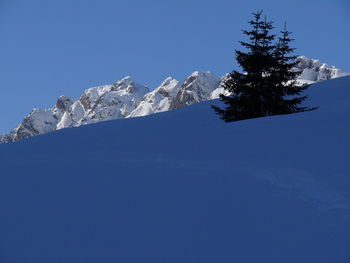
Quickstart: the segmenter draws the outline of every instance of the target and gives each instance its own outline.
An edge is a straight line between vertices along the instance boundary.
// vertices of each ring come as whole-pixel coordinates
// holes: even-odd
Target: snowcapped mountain
[[[176,109],[203,101],[218,98],[221,93],[226,93],[220,85],[220,83],[225,77],[219,78],[208,72],[194,72],[182,82],[170,77],[164,80],[162,84],[157,88],[151,91],[146,87],[136,83],[129,76],[123,79],[114,84],[96,87],[88,89],[76,100],[70,98],[66,96],[59,97],[54,107],[50,109],[34,109],[10,134],[0,136],[0,143],[15,141],[61,129],[71,127],[76,127],[87,124],[108,120],[143,116],[151,114]],[[298,81],[302,84],[311,83],[349,75],[336,67],[323,64],[319,61],[302,56],[298,58],[298,65],[296,70],[303,71]]]
[[[314,59],[310,59],[304,56],[299,56],[297,59],[298,64],[296,68],[297,70],[302,71],[302,73],[299,77],[299,79],[300,83],[305,84],[303,83],[310,84],[317,82],[346,76],[350,74],[345,72],[340,69],[333,66],[329,66],[328,64],[322,63],[318,60]]]
[[[196,103],[210,99],[212,93],[215,89],[219,88],[220,80],[209,72],[198,72],[196,71],[189,76],[184,82],[181,89],[177,93],[170,105],[170,110],[176,109]]]
[[[158,112],[168,111],[172,102],[182,86],[180,82],[171,77],[167,77],[159,87],[145,95],[138,107],[131,112],[128,117],[132,117],[143,116]]]
[[[140,103],[145,94],[149,92],[148,88],[134,82],[129,76],[114,84],[96,87],[88,89],[81,95],[79,99],[74,100],[66,96],[59,97],[54,107],[50,109],[34,109],[9,135],[5,135],[0,138],[0,142],[15,141],[31,137],[35,135],[42,134],[56,130],[71,127],[76,127],[81,125],[93,123],[101,121],[127,117]]]
[[[149,92],[148,88],[134,82],[130,77],[127,77],[114,84],[87,89],[80,98],[72,103],[72,104],[64,114],[58,123],[55,129],[59,129],[78,126],[98,122],[104,120],[118,119],[127,117],[140,103],[145,94]]]
[[[176,109],[210,99],[214,91],[219,88],[220,80],[210,72],[199,72],[194,72],[181,83],[171,77],[169,77],[156,89],[145,96],[140,104],[128,117],[134,117],[143,116],[155,113]]]

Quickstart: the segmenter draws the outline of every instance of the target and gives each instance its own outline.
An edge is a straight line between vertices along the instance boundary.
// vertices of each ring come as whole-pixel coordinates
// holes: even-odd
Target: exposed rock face
[[[60,129],[88,124],[108,120],[143,116],[151,114],[175,109],[203,101],[218,98],[221,93],[228,95],[227,93],[220,85],[227,75],[224,75],[221,79],[208,72],[199,72],[194,72],[182,82],[170,77],[164,80],[159,87],[150,92],[147,87],[135,83],[129,76],[123,79],[114,84],[96,87],[88,89],[81,95],[79,99],[74,100],[66,96],[59,97],[54,107],[50,109],[35,109],[9,134],[0,136],[0,143],[15,141]],[[310,83],[350,75],[337,68],[323,64],[319,61],[303,57],[298,57],[298,66],[294,69],[303,72],[298,79],[300,84]]]
[[[131,77],[127,77],[112,85],[102,86],[86,90],[80,98],[73,103],[70,107],[63,115],[56,128],[59,129],[93,123],[105,120],[124,118],[130,114],[140,103],[143,97],[149,90],[147,88],[132,81]]]
[[[302,71],[302,73],[299,77],[300,82],[303,83],[312,83],[331,79],[345,76],[350,75],[350,73],[345,72],[340,69],[333,66],[329,66],[328,64],[322,63],[318,60],[312,59],[310,59],[304,56],[301,56],[297,58],[297,60],[298,64],[296,68],[297,70]]]
[[[70,107],[73,103],[75,101],[66,96],[60,96],[58,99],[54,108],[53,111],[57,117],[58,119],[62,117],[63,113],[69,110]]]
[[[53,114],[52,110],[48,109],[33,109],[31,113],[24,119],[20,125],[15,128],[12,132],[13,141],[24,139],[32,136],[49,132],[55,129],[58,121]]]
[[[215,76],[209,72],[200,72],[196,71],[189,76],[183,83],[181,88],[172,101],[169,108],[171,110],[186,106],[203,101],[210,99],[212,92],[219,87],[220,79]]]
[[[194,72],[182,83],[170,77],[169,77],[157,88],[146,95],[138,106],[128,117],[133,117],[149,115],[149,114],[171,110],[175,109],[196,103],[210,99],[213,91],[219,87],[220,79],[209,72]]]
[[[129,76],[114,84],[92,88],[85,91],[78,100],[73,100],[66,96],[59,97],[54,107],[50,109],[34,109],[10,134],[1,136],[0,143],[15,141],[41,134],[64,128],[77,126],[111,119],[124,118],[132,112],[140,103],[145,94],[149,92],[148,88],[133,82]]]
[[[12,142],[12,135],[10,134],[6,134],[4,135],[0,135],[0,144],[3,143]]]
[[[159,87],[145,95],[144,97],[136,109],[131,112],[127,117],[134,117],[143,116],[158,112],[168,111],[172,102],[174,98],[181,88],[181,83],[173,78],[169,77],[163,81],[163,82]]]

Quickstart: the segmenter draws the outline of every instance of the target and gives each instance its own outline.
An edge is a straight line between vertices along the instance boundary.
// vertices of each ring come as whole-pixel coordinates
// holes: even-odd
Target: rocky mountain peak
[[[298,70],[302,72],[302,73],[299,77],[300,82],[303,83],[312,83],[331,79],[345,76],[350,75],[350,73],[347,73],[336,67],[323,63],[316,59],[311,59],[304,56],[299,56],[297,59],[298,64],[297,65],[296,70]]]
[[[203,101],[218,98],[221,93],[228,95],[226,91],[220,86],[226,75],[220,78],[209,72],[203,72],[195,71],[182,82],[170,77],[165,79],[160,86],[151,91],[147,87],[136,83],[129,75],[113,84],[95,87],[85,90],[81,96],[77,99],[72,99],[66,96],[60,96],[57,101],[54,107],[50,109],[35,109],[9,134],[0,136],[0,143],[15,141],[56,130],[71,127],[76,127],[82,125],[108,120],[143,116],[151,114],[175,109]],[[318,60],[312,59],[303,56],[297,58],[298,66],[293,70],[302,71],[302,73],[298,80],[300,84],[310,83],[350,75],[335,67],[322,63]]]
[[[62,96],[59,97],[56,103],[55,107],[60,110],[64,111],[68,109],[71,105],[73,102],[74,101],[67,96],[62,95]]]
[[[128,76],[113,84],[111,90],[109,91],[124,91],[127,93],[133,93],[143,89],[147,89],[147,88],[141,85],[134,82],[130,76]]]
[[[206,100],[210,99],[210,96],[213,91],[219,87],[220,79],[215,76],[209,72],[202,72],[194,71],[189,77],[185,79],[184,84],[183,82],[182,87],[176,95],[171,103],[169,108],[170,110],[186,106]]]

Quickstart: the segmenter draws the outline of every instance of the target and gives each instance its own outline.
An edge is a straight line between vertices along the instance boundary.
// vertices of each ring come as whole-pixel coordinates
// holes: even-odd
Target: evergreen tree
[[[290,55],[294,52],[295,48],[290,47],[290,42],[294,40],[290,36],[291,32],[288,31],[285,23],[283,32],[281,30],[281,36],[276,46],[275,52],[276,64],[275,72],[272,77],[275,78],[275,83],[276,97],[272,105],[272,115],[293,113],[307,111],[317,109],[315,108],[303,107],[299,105],[309,97],[307,96],[299,96],[310,86],[308,85],[299,86],[297,82],[297,77],[303,72],[301,71],[292,70],[297,66],[296,55]]]
[[[273,22],[262,20],[262,11],[253,14],[255,18],[249,22],[252,28],[250,31],[243,30],[243,33],[248,36],[250,42],[245,42],[241,41],[240,44],[247,49],[247,52],[236,50],[235,52],[237,61],[244,73],[234,71],[228,75],[222,85],[231,95],[230,96],[220,95],[221,99],[226,105],[225,110],[212,105],[214,109],[226,122],[251,118],[311,110],[311,109],[304,107],[297,106],[308,97],[307,96],[292,98],[290,96],[298,95],[308,87],[297,87],[295,79],[301,72],[290,71],[296,65],[295,58],[297,57],[288,55],[295,50],[289,47],[289,42],[293,40],[288,37],[290,33],[285,29],[279,39],[277,44],[274,44],[275,35],[271,33],[273,26]]]

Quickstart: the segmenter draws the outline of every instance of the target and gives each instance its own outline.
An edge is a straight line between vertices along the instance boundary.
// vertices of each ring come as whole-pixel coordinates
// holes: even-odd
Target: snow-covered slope
[[[350,125],[348,120],[350,113],[350,76],[316,84],[310,88],[310,106],[320,106],[316,111],[229,123],[219,120],[210,107],[215,101],[203,102],[189,107],[144,117],[109,121],[72,129],[65,129],[13,143],[0,145],[0,263],[63,262],[67,263],[126,262],[183,262],[205,262],[334,263],[344,263],[350,261],[350,170],[349,165]]]
[[[112,85],[103,86],[87,89],[78,100],[73,100],[66,96],[61,96],[57,101],[56,105],[51,109],[34,109],[23,121],[23,122],[8,135],[0,137],[0,143],[20,140],[26,138],[64,128],[80,126],[86,124],[109,120],[142,116],[175,109],[211,99],[218,98],[221,93],[227,94],[220,85],[225,76],[220,79],[209,72],[198,72],[194,72],[182,82],[169,77],[157,88],[152,91],[145,87],[136,83],[129,77],[123,79]],[[321,64],[318,60],[314,60],[303,57],[299,57],[297,70],[303,72],[299,79],[300,84],[310,83],[344,76],[349,74],[326,64]]]

